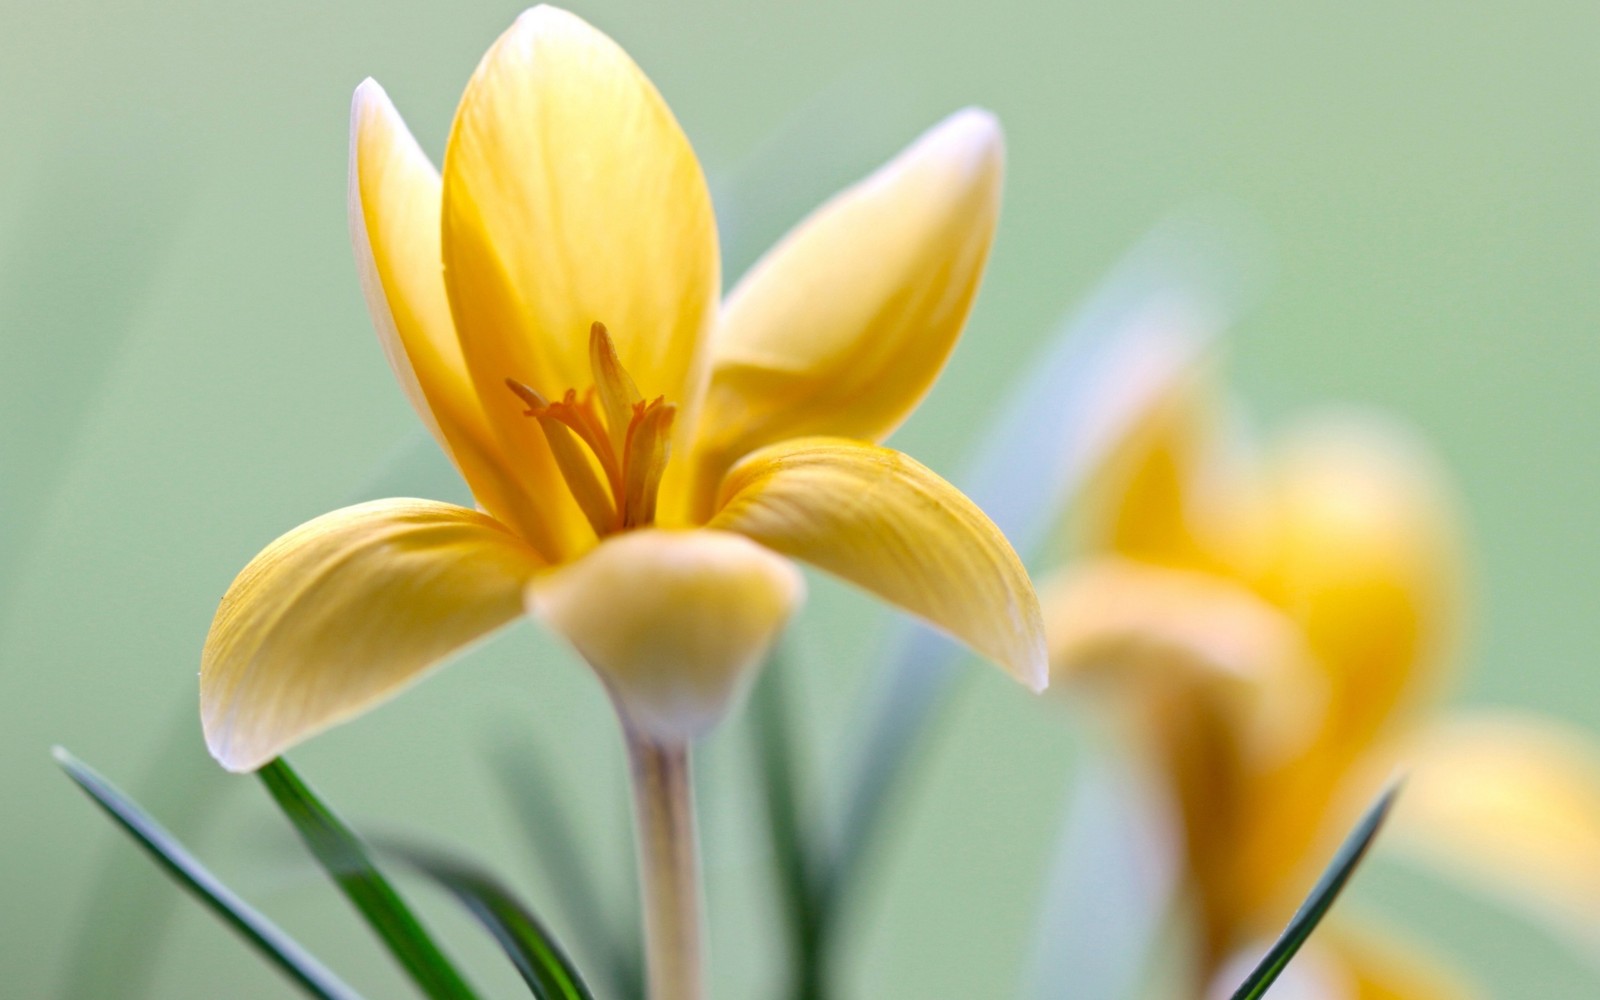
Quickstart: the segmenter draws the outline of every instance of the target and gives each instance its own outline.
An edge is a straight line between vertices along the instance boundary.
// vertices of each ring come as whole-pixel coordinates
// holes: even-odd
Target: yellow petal
[[[236,578],[221,602],[202,653],[200,708],[210,752],[230,771],[253,770],[294,745],[398,692],[443,658],[521,614],[523,585],[540,563],[534,552],[498,523],[477,512],[435,502],[405,499],[369,502],[327,514],[290,531],[263,550]]]
[[[749,271],[731,294],[714,343],[712,383],[696,449],[702,460],[700,487],[709,501],[724,470],[757,447],[800,436],[820,434],[880,441],[905,419],[931,386],[954,345],[975,296],[997,221],[1003,162],[1003,143],[998,122],[987,112],[971,109],[952,115],[871,176],[832,199],[792,231]]]
[[[614,42],[572,14],[542,5],[524,13],[487,53],[469,83],[456,115],[444,165],[443,249],[446,285],[463,352],[489,421],[510,455],[543,449],[539,430],[504,384],[510,377],[553,399],[593,384],[589,352],[591,324],[603,322],[627,371],[647,399],[662,395],[692,415],[704,385],[706,331],[715,314],[720,281],[714,216],[700,167],[675,118],[642,72]],[[574,505],[561,499],[563,522],[587,534]]]
[[[1392,837],[1424,860],[1502,894],[1553,923],[1589,951],[1600,939],[1600,747],[1589,735],[1548,719],[1505,712],[1477,712],[1433,725],[1400,748],[1397,760],[1412,771],[1396,812]]]
[[[567,639],[603,679],[628,724],[656,741],[676,743],[699,737],[712,727],[724,714],[804,595],[803,579],[790,561],[737,535],[704,529],[676,532],[646,529],[612,536],[574,562],[537,579],[526,591],[529,609]]]
[[[1074,521],[1079,546],[1091,552],[1108,552],[1151,563],[1235,575],[1253,568],[1257,558],[1255,485],[1248,457],[1232,447],[1210,371],[1203,369],[1182,373],[1149,399],[1095,468]]]
[[[1057,575],[1040,590],[1054,677],[1062,691],[1095,696],[1097,708],[1123,723],[1136,745],[1165,781],[1183,831],[1184,862],[1203,954],[1215,954],[1233,942],[1242,916],[1235,890],[1239,834],[1249,819],[1240,792],[1256,771],[1299,750],[1324,707],[1323,691],[1295,624],[1240,584],[1219,576],[1103,557]]]
[[[1396,715],[1430,689],[1446,661],[1459,620],[1461,560],[1452,507],[1432,455],[1400,429],[1368,418],[1334,415],[1310,419],[1281,443],[1271,476],[1270,501],[1274,565],[1265,584],[1268,592],[1302,628],[1329,680],[1332,701],[1323,739],[1329,751],[1351,759],[1369,746]]]
[[[1304,666],[1307,653],[1294,623],[1245,587],[1225,577],[1108,557],[1091,561],[1055,576],[1040,590],[1053,678],[1058,681],[1108,673],[1147,675],[1141,679],[1160,681],[1174,669],[1224,682],[1261,684],[1292,666]]]
[[[352,107],[349,194],[350,227],[361,284],[386,357],[413,407],[459,470],[481,505],[498,519],[512,525],[549,557],[555,554],[534,505],[504,459],[485,420],[458,345],[443,282],[439,221],[442,186],[438,175],[380,86],[369,78],[356,89]],[[551,472],[535,454],[521,458],[517,467],[531,482],[550,481]]]
[[[1352,773],[1421,705],[1445,666],[1459,615],[1460,558],[1452,508],[1431,454],[1397,428],[1368,417],[1339,414],[1311,418],[1281,441],[1268,475],[1269,570],[1262,584],[1268,596],[1298,622],[1327,687],[1327,706],[1304,751],[1254,782],[1251,827],[1239,846],[1242,869],[1238,890],[1247,907],[1278,906],[1285,914],[1306,872],[1314,872],[1380,784],[1376,776],[1366,785]]]
[[[773,446],[750,455],[727,476],[712,526],[739,533],[856,584],[953,635],[1036,691],[1047,684],[1047,662],[1038,601],[1022,564],[998,528],[957,489],[914,460],[891,449],[839,439],[809,437]]]

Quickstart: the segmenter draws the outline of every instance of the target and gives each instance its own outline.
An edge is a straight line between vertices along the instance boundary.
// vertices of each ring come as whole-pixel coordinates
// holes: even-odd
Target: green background
[[[1270,279],[1229,345],[1237,387],[1264,421],[1327,400],[1369,401],[1408,414],[1453,468],[1473,539],[1472,637],[1455,698],[1525,706],[1600,729],[1597,655],[1600,321],[1597,91],[1600,6],[1575,0],[1267,3],[583,3],[575,8],[626,46],[670,100],[714,179],[730,278],[812,205],[958,106],[980,103],[1001,115],[1010,142],[1006,208],[989,276],[968,333],[940,384],[896,444],[950,473],[1031,349],[1152,224],[1198,205],[1264,235]],[[187,830],[207,861],[374,996],[397,995],[397,978],[330,890],[299,863],[254,782],[222,776],[203,755],[193,705],[198,652],[218,597],[241,565],[278,532],[349,500],[401,492],[460,497],[383,365],[358,293],[345,227],[347,97],[362,76],[376,76],[436,157],[461,86],[515,4],[265,3],[24,4],[8,0],[0,13],[0,819],[0,976],[6,997],[44,997],[118,957],[115,927],[173,921],[149,968],[153,997],[284,996],[283,984],[196,907],[173,896],[54,768],[47,747],[62,742]],[[858,996],[991,996],[1018,979],[1072,760],[1067,716],[987,671],[969,670],[851,924],[843,980]],[[619,741],[597,685],[571,657],[522,624],[383,709],[311,743],[294,761],[343,812],[376,828],[418,827],[527,875],[519,833],[484,764],[496,747],[528,743],[544,750],[614,889],[627,833]],[[747,733],[733,725],[702,756],[717,995],[766,996],[777,971]],[[1517,918],[1388,862],[1363,876],[1355,900],[1449,949],[1500,996],[1592,997],[1584,967]],[[861,596],[819,579],[797,633],[811,792],[831,802],[880,649],[869,636],[890,617]],[[435,898],[418,895],[481,978],[507,996],[514,982],[501,960]],[[116,898],[91,911],[87,892],[109,873]]]

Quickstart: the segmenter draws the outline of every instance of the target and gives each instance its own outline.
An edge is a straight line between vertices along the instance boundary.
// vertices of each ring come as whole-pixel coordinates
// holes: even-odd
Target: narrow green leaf
[[[1231,1000],[1254,1000],[1264,995],[1325,916],[1369,849],[1393,805],[1400,786],[1396,782],[1379,797],[1345,841],[1310,893],[1277,940],[1234,994]]]
[[[363,917],[424,994],[432,1000],[474,1000],[476,996],[384,876],[375,868],[363,843],[309,789],[282,758],[277,758],[258,771],[259,777],[319,863]]]
[[[360,1000],[359,996],[273,923],[230,890],[163,827],[104,778],[59,746],[52,753],[71,779],[151,855],[172,878],[198,898],[310,996],[331,1000]]]
[[[817,871],[816,844],[808,838],[799,797],[798,778],[784,678],[791,661],[783,645],[776,648],[762,670],[752,697],[754,715],[752,731],[757,745],[763,798],[789,933],[792,966],[791,995],[797,1000],[817,1000],[827,995],[829,973],[825,945],[828,908],[821,894],[825,889]]]
[[[503,749],[494,757],[495,773],[516,815],[520,828],[527,832],[533,860],[555,894],[560,909],[589,953],[599,959],[613,994],[626,1000],[644,1000],[645,987],[640,942],[634,930],[639,924],[636,912],[618,922],[599,905],[603,897],[566,810],[558,807],[558,787],[543,757],[532,743],[525,741]],[[626,841],[618,863],[632,868],[631,841]]]
[[[473,863],[437,850],[385,842],[382,849],[405,862],[448,892],[494,936],[538,1000],[595,1000],[572,961],[543,923],[492,874]]]

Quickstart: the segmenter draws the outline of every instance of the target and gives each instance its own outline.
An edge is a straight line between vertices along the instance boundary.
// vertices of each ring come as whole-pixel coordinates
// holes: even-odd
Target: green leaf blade
[[[262,767],[257,775],[320,864],[422,992],[432,1000],[477,1000],[476,995],[433,940],[398,893],[374,865],[363,842],[323,803],[280,757]]]
[[[72,780],[155,860],[172,879],[201,901],[308,995],[325,1000],[361,1000],[360,995],[350,988],[282,930],[229,889],[162,826],[103,777],[60,747],[53,748],[54,758]]]
[[[1367,853],[1391,810],[1400,789],[1399,783],[1394,783],[1379,797],[1348,836],[1327,868],[1277,940],[1233,995],[1231,1000],[1255,1000],[1264,996],[1327,913]]]
[[[495,938],[538,1000],[594,1000],[593,994],[563,948],[533,912],[493,875],[473,864],[437,851],[397,845],[385,845],[386,852],[395,855],[448,892]]]

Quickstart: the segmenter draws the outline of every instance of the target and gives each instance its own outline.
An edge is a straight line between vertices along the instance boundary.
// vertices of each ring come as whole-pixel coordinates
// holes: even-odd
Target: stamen
[[[671,425],[675,416],[675,408],[664,403],[663,398],[659,397],[650,404],[638,403],[633,406],[633,417],[628,427],[624,466],[626,483],[622,507],[624,527],[633,527],[653,522],[659,484],[669,457]]]
[[[653,523],[659,486],[669,457],[670,433],[677,409],[661,396],[647,403],[622,365],[613,342],[603,324],[595,322],[590,331],[590,363],[596,383],[581,396],[570,388],[554,403],[531,387],[508,377],[506,384],[527,406],[526,415],[536,418],[568,488],[598,537]]]
[[[635,404],[642,402],[642,396],[634,382],[622,366],[614,344],[603,323],[596,321],[591,326],[589,346],[590,364],[599,396],[611,434],[612,447],[620,453],[625,446],[627,431]]]
[[[615,530],[619,523],[618,512],[611,501],[616,491],[609,491],[601,483],[567,421],[555,412],[557,404],[551,405],[533,388],[511,379],[506,379],[508,387],[530,405],[526,415],[535,417],[574,499],[598,536],[603,536]],[[570,405],[561,408],[563,412],[572,412],[575,408]]]

